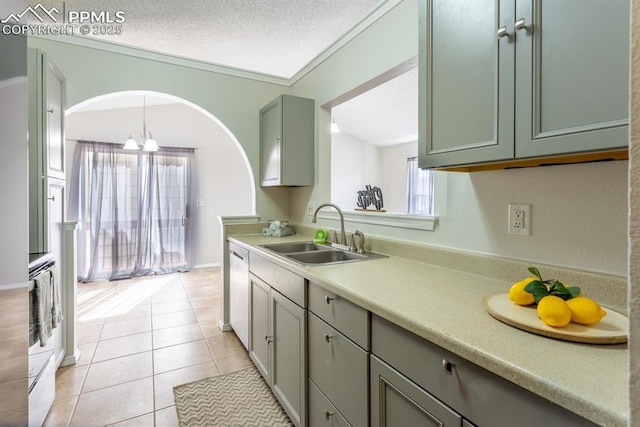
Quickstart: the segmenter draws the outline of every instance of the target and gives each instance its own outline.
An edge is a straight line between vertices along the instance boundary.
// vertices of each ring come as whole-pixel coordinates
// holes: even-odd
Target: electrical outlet
[[[531,212],[531,204],[508,204],[508,233],[512,234],[530,236]]]
[[[315,208],[314,203],[310,201],[307,205],[307,212],[306,210],[307,215],[313,215]]]

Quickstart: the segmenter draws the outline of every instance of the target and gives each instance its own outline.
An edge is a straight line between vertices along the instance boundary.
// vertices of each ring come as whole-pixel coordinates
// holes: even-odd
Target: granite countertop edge
[[[627,369],[628,351],[626,345],[596,345],[572,343],[539,336],[514,328],[496,320],[487,313],[481,302],[483,295],[508,290],[510,283],[500,280],[391,255],[387,258],[373,261],[306,267],[260,247],[265,243],[308,241],[310,236],[298,235],[278,239],[250,234],[228,235],[229,239],[289,270],[306,278],[382,317],[510,381],[598,424],[610,426],[626,426],[628,421],[628,390]],[[431,298],[444,310],[424,310],[423,304]],[[532,359],[530,349],[535,349],[536,357]],[[549,365],[556,359],[561,361],[554,366]],[[460,322],[450,321],[460,317]]]

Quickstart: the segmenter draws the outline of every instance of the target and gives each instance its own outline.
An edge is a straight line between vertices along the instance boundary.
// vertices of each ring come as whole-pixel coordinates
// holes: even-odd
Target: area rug
[[[230,427],[246,426],[265,427],[288,427],[293,425],[285,412],[256,368],[253,366],[248,368],[174,387],[173,392],[180,427],[199,427],[203,426]]]

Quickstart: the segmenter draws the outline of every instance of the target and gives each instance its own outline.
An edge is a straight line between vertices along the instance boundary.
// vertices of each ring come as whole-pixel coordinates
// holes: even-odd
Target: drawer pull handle
[[[272,341],[272,337],[268,335],[265,335],[264,338],[267,343],[273,342]]]
[[[327,334],[325,332],[324,337],[326,341],[326,342],[330,342],[330,340],[335,336]]]
[[[445,359],[443,359],[442,362],[442,368],[444,372],[450,375],[452,375],[454,366],[455,366],[453,363]]]
[[[333,299],[334,301],[334,298],[328,295],[326,295],[325,298],[325,302],[328,304],[330,304]]]
[[[328,421],[330,418],[334,413],[329,411],[330,410],[325,410],[325,417]]]

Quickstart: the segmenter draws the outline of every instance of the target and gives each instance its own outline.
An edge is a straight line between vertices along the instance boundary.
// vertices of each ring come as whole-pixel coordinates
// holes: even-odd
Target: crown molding
[[[171,55],[147,49],[137,48],[111,41],[100,40],[83,36],[63,34],[55,35],[29,35],[28,39],[33,38],[49,40],[92,49],[160,62],[247,79],[289,87],[307,74],[395,7],[404,0],[385,0],[374,10],[355,26],[319,54],[290,78],[266,74],[189,58],[175,55]]]

